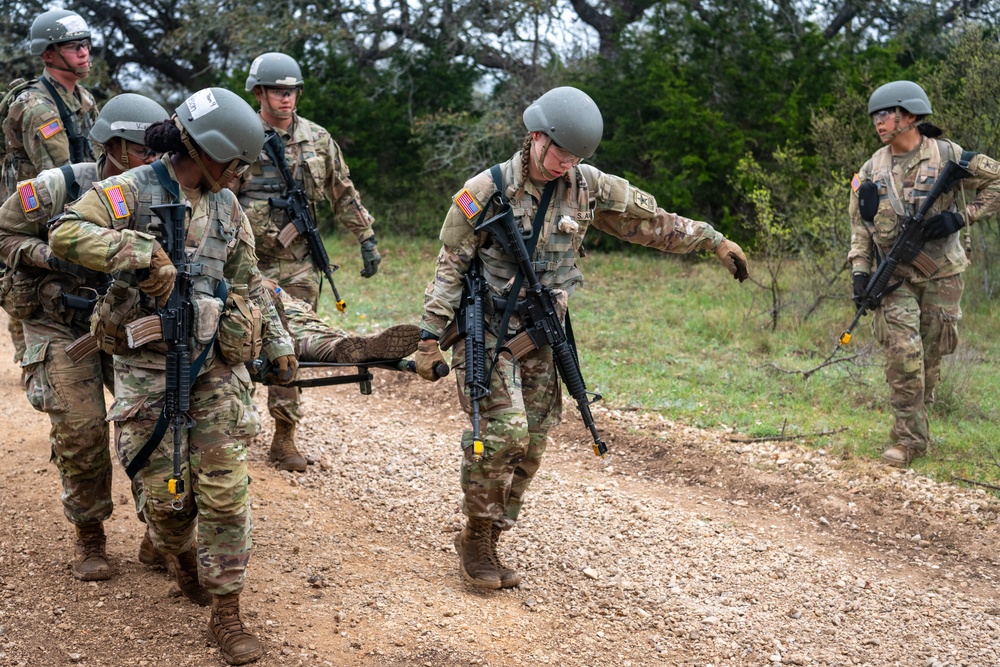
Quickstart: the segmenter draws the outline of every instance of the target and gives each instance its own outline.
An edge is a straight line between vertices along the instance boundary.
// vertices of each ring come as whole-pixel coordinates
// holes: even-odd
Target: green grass
[[[833,364],[804,380],[795,372],[813,368],[829,355],[852,314],[846,277],[841,300],[826,303],[805,322],[788,308],[772,333],[763,305],[769,301],[761,287],[734,281],[712,257],[693,261],[643,251],[635,254],[597,252],[580,261],[587,283],[573,296],[571,309],[587,387],[602,394],[608,407],[642,408],[691,425],[708,428],[728,426],[749,438],[846,430],[832,435],[802,439],[803,443],[848,457],[876,458],[882,450],[892,421],[883,369],[884,356],[872,340],[869,315],[857,327],[851,344],[837,356],[862,355],[854,361]],[[1000,470],[992,455],[1000,455],[1000,375],[997,368],[1000,334],[996,326],[999,305],[980,296],[976,267],[968,271],[958,352],[945,359],[938,403],[931,412],[932,452],[914,467],[943,480],[951,474],[996,483]],[[425,287],[433,276],[437,241],[391,236],[378,242],[384,260],[377,276],[367,280],[360,277],[360,254],[356,242],[341,234],[327,239],[330,256],[344,267],[334,275],[349,306],[347,315],[336,314],[328,288],[324,289],[320,311],[335,325],[361,333],[393,324],[419,321]],[[788,270],[787,284],[795,285],[795,266]],[[571,404],[565,409],[569,419],[574,416]]]

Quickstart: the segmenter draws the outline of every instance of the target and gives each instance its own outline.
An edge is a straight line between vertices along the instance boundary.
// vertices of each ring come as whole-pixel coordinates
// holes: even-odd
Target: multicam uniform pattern
[[[19,182],[18,189],[0,208],[0,256],[6,263],[34,276],[35,292],[32,300],[39,305],[32,314],[22,320],[27,350],[22,360],[23,382],[28,399],[34,408],[50,415],[51,458],[59,472],[63,489],[62,502],[65,515],[73,525],[84,526],[101,522],[110,517],[113,507],[111,495],[112,470],[104,393],[104,386],[113,391],[111,356],[98,352],[78,362],[71,361],[65,351],[72,342],[89,331],[89,311],[69,307],[63,302],[63,293],[93,300],[103,280],[101,275],[82,269],[70,272],[49,269],[52,254],[46,241],[49,219],[62,211],[66,203],[75,197],[67,192],[67,180],[60,168],[41,171],[35,180]],[[72,166],[78,192],[89,189],[98,176],[98,164],[80,163]]]
[[[964,287],[962,275],[970,263],[958,232],[944,238],[926,242],[922,249],[935,263],[937,270],[927,277],[911,264],[899,264],[893,278],[903,280],[901,286],[885,298],[873,317],[873,337],[886,349],[887,363],[885,375],[890,388],[890,402],[895,417],[889,441],[919,453],[926,452],[930,439],[927,409],[933,403],[935,389],[940,377],[941,358],[955,351],[958,340],[958,324],[962,316],[960,302]],[[894,157],[888,146],[882,148],[861,168],[852,187],[850,206],[852,238],[848,259],[854,273],[872,273],[877,257],[888,252],[896,238],[899,222],[916,211],[932,188],[939,172],[949,160],[958,160],[963,149],[953,142],[923,137],[916,149],[907,155]],[[971,176],[940,197],[927,217],[943,211],[957,211],[971,224],[1000,210],[1000,163],[984,155],[977,155],[970,163]],[[879,205],[873,223],[861,220],[857,192],[861,184],[870,181],[878,185]]]
[[[243,364],[228,365],[211,348],[191,391],[191,416],[197,425],[185,432],[183,477],[185,485],[183,510],[173,510],[165,482],[172,467],[172,436],[169,430],[140,473],[145,491],[144,513],[155,547],[168,554],[181,554],[197,540],[200,582],[211,594],[222,595],[241,592],[251,546],[251,519],[247,495],[248,479],[246,457],[247,440],[258,432],[259,420],[252,403],[250,378]],[[149,207],[172,199],[149,166],[145,166],[98,183],[74,205],[50,233],[50,245],[58,257],[135,282],[135,271],[149,266],[155,237],[147,231],[154,218]],[[217,194],[182,189],[182,198],[189,215],[186,240],[190,259],[201,263],[205,275],[194,282],[195,319],[191,358],[196,358],[213,340],[222,303],[211,304],[217,282],[223,279],[233,285],[248,285],[249,295],[264,312],[264,350],[272,359],[293,353],[293,345],[260,281],[251,229],[233,195],[225,190]],[[147,440],[162,409],[165,387],[165,358],[161,344],[153,343],[114,359],[116,396],[107,418],[116,424],[116,449],[122,465],[127,465]],[[163,161],[173,178],[168,155]]]
[[[480,402],[485,456],[476,463],[471,454],[472,431],[467,429],[462,437],[465,454],[462,466],[463,511],[471,518],[490,518],[496,525],[509,530],[518,517],[527,488],[538,469],[546,448],[548,431],[561,421],[561,389],[550,347],[529,352],[515,364],[503,355],[490,380],[491,394]],[[561,305],[584,279],[576,264],[586,231],[591,226],[627,241],[677,254],[716,248],[725,238],[710,225],[659,209],[654,198],[620,178],[581,164],[558,179],[532,261],[540,282],[554,291]],[[468,181],[448,213],[441,231],[442,248],[438,256],[435,279],[426,289],[422,328],[438,337],[455,315],[463,293],[463,276],[474,259],[479,260],[492,294],[505,296],[517,271],[516,263],[503,253],[499,243],[486,244],[486,233],[475,234],[472,228],[481,207],[486,206],[486,217],[492,215],[490,200],[496,188],[488,170]],[[501,165],[506,193],[521,229],[530,231],[542,190],[533,183],[522,179],[520,153]],[[452,363],[464,408],[470,413],[468,391],[464,385],[464,341],[454,347]],[[491,349],[495,344],[500,315],[487,318],[487,347]],[[516,314],[511,320],[508,336],[518,333],[522,325]]]
[[[274,280],[291,295],[308,303],[314,310],[317,306],[323,277],[312,261],[305,240],[297,236],[289,246],[283,247],[277,236],[289,222],[286,212],[271,207],[267,199],[284,196],[287,187],[278,170],[266,152],[262,151],[258,160],[240,184],[238,196],[253,229],[260,269],[265,276]],[[288,131],[277,130],[261,119],[265,131],[276,131],[285,142],[285,158],[294,178],[301,183],[310,201],[314,220],[319,224],[315,206],[325,197],[331,202],[335,219],[342,223],[360,242],[373,236],[373,218],[364,207],[350,177],[349,170],[339,146],[323,127],[296,114]],[[273,418],[292,424],[301,420],[300,389],[272,385],[268,390],[268,409]]]

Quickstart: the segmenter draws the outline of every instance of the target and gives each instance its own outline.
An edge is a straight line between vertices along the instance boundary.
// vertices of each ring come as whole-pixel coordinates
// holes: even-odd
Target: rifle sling
[[[168,425],[166,410],[166,401],[149,438],[126,468],[126,473],[130,479],[134,479],[149,457],[158,446],[166,432]],[[153,169],[164,188],[180,202],[179,188],[176,182],[172,180],[161,159],[152,164]],[[197,359],[191,364],[189,378],[189,387],[193,385],[207,357],[208,353],[214,346],[218,328],[216,326],[216,331]],[[225,305],[228,294],[228,287],[225,280],[220,280],[215,291],[215,297],[220,299]]]

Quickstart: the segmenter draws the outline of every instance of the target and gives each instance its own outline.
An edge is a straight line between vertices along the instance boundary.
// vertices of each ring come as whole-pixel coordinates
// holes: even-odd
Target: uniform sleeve
[[[995,214],[1000,210],[1000,163],[989,156],[979,154],[974,157],[969,166],[972,176],[962,181],[959,187],[967,191],[973,188],[976,192],[976,196],[966,207],[967,222],[973,223]],[[961,205],[961,198],[957,200]]]
[[[850,192],[849,214],[851,227],[851,245],[848,257],[848,262],[851,266],[852,273],[870,273],[873,262],[873,242],[871,230],[865,222],[861,219],[857,191],[852,185]],[[871,179],[871,173],[870,162],[867,162],[857,174],[858,181],[861,185]]]
[[[262,282],[262,275],[258,269],[253,234],[249,221],[233,197],[233,223],[237,231],[232,250],[228,256],[224,271],[225,276],[234,284],[247,284],[249,297],[259,306],[262,315],[263,352],[271,359],[295,353],[294,346],[290,335],[284,327],[276,308]]]
[[[624,241],[653,248],[665,252],[681,254],[702,250],[714,250],[725,239],[710,223],[695,220],[665,211],[658,206],[653,196],[633,186],[623,178],[601,172],[584,164],[580,169],[588,183],[595,203],[593,226]]]
[[[21,116],[20,127],[24,149],[37,172],[71,163],[67,130],[63,125],[58,112],[51,104],[40,95],[28,93],[23,100],[23,115]]]
[[[360,243],[374,235],[373,227],[374,219],[364,207],[350,178],[349,169],[338,144],[327,133],[326,138],[326,163],[327,174],[324,188],[332,205],[335,219],[345,226],[356,238]]]
[[[22,206],[20,195],[16,191],[0,207],[0,259],[9,266],[14,266],[19,252],[19,260],[32,266],[45,268],[48,259],[52,254],[44,240],[37,223],[27,217]]]
[[[438,254],[434,278],[425,289],[424,310],[421,322],[421,328],[439,337],[452,319],[461,302],[464,283],[464,276],[477,254],[482,241],[482,235],[470,235],[457,246],[443,245]],[[453,204],[449,215],[462,215]]]
[[[68,209],[65,215],[53,225],[49,233],[49,244],[54,254],[61,259],[75,263],[92,270],[109,273],[115,271],[133,271],[150,266],[155,241],[152,236],[129,229],[135,212],[136,193],[132,188],[120,183],[128,215],[118,218],[113,214],[107,192],[104,188],[107,182],[99,183]]]

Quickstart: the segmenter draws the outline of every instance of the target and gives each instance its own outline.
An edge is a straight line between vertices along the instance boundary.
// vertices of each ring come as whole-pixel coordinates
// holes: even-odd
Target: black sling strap
[[[54,87],[45,77],[40,77],[40,81],[46,88],[57,108],[62,123],[67,135],[70,148],[72,163],[84,162],[93,157],[82,134],[76,131],[76,121]]]

